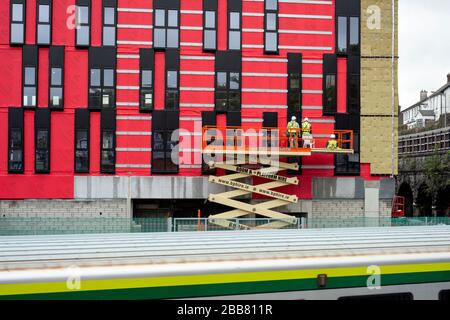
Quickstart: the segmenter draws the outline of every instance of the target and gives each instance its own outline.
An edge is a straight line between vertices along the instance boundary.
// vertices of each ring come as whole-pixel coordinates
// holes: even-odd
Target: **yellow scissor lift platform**
[[[207,200],[233,208],[233,210],[219,214],[209,216],[209,222],[225,228],[236,229],[243,229],[284,228],[297,223],[296,217],[273,210],[289,204],[298,202],[298,196],[272,190],[281,187],[300,184],[296,177],[288,177],[279,174],[287,170],[299,170],[299,164],[283,162],[280,158],[285,158],[309,156],[313,154],[353,154],[353,132],[349,130],[337,130],[330,133],[323,133],[301,137],[301,132],[299,128],[293,138],[280,136],[280,128],[263,128],[259,129],[239,127],[226,127],[204,126],[202,134],[202,148],[203,158],[210,168],[224,169],[228,174],[220,176],[210,175],[209,182],[235,189],[218,194],[210,194]],[[274,221],[260,226],[251,226],[243,224],[236,225],[235,220],[249,215],[266,217]],[[268,200],[255,204],[250,204],[234,198],[256,194],[269,198]],[[333,150],[326,147],[328,141],[331,134],[335,135],[339,147]],[[257,185],[248,184],[246,181],[255,177],[260,177],[268,181]]]

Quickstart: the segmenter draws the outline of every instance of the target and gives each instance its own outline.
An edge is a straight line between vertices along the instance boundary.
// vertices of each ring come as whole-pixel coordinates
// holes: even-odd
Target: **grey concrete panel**
[[[313,199],[354,199],[355,195],[356,185],[355,178],[313,178]]]
[[[392,178],[387,178],[385,179],[381,179],[380,182],[380,199],[393,199],[393,198],[395,194],[395,180]]]

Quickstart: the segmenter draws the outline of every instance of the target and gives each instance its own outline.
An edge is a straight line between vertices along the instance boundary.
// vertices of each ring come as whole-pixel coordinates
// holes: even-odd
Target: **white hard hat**
[[[335,134],[331,134],[330,138],[335,139],[336,138]]]
[[[309,118],[306,117],[304,120],[305,121],[309,121]]]
[[[297,119],[295,116],[292,116],[291,120],[293,120],[293,121]]]

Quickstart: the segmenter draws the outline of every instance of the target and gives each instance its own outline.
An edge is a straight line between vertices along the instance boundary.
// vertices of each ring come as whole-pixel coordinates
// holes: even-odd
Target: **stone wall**
[[[392,1],[382,0],[361,0],[361,110],[361,163],[371,163],[371,174],[397,174],[398,158],[397,151],[398,103],[398,0],[395,0],[395,22],[394,63],[392,59]],[[394,87],[394,106],[392,106],[392,91]],[[392,149],[392,135],[394,131],[394,149]],[[394,152],[394,170],[392,170],[392,156]],[[396,116],[392,125],[392,112]],[[392,69],[394,69],[394,79],[392,79]]]

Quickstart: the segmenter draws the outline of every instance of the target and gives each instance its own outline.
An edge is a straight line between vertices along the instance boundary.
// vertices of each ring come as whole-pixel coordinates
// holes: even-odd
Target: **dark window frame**
[[[151,112],[154,108],[154,84],[155,80],[154,63],[154,53],[153,49],[140,49],[140,59],[139,82],[139,112]],[[149,71],[152,73],[151,78],[151,87],[143,87],[143,71]],[[147,93],[151,95],[152,102],[150,106],[147,106],[145,102]]]
[[[76,19],[75,24],[76,22],[75,37],[75,46],[79,48],[86,48],[91,46],[92,37],[91,36],[91,28],[92,14],[91,1],[89,0],[77,0],[76,5]],[[82,44],[78,43],[78,38],[79,28],[77,27],[88,27],[88,32],[89,40],[87,44]],[[87,23],[83,23],[79,22],[78,17],[78,8],[81,7],[87,7],[88,13],[88,21]]]
[[[51,110],[64,110],[64,92],[65,92],[64,88],[65,62],[64,64],[65,58],[65,46],[52,46],[49,50],[49,75],[48,82],[49,80],[48,89],[48,105]],[[59,106],[55,106],[53,103],[52,89],[61,89],[61,97]],[[60,85],[56,85],[52,84],[53,73],[53,69],[61,69],[61,81]],[[55,59],[51,57],[55,56]],[[60,57],[56,57],[58,55]]]
[[[117,81],[116,62],[116,49],[113,47],[91,47],[89,50],[89,59],[88,92],[88,106],[89,110],[96,111],[107,109],[116,109],[116,85]],[[92,76],[93,70],[100,70],[99,85],[92,84]],[[105,75],[106,71],[112,71],[113,80],[111,85],[107,85],[105,82]],[[108,104],[104,104],[103,101],[106,96],[108,96]]]
[[[52,27],[53,9],[52,0],[38,0],[36,4],[36,39],[36,44],[39,46],[51,46],[52,44]],[[49,27],[49,39],[48,43],[43,43],[39,42],[39,25],[48,25]],[[49,21],[47,22],[40,22],[39,20],[40,16],[39,11],[40,13],[39,8],[42,5],[48,5],[49,9]]]
[[[181,81],[180,66],[180,53],[179,49],[168,49],[165,54],[166,63],[165,66],[165,85],[164,98],[165,96],[164,110],[171,111],[178,111],[180,108],[180,85]],[[169,88],[168,77],[169,79],[169,72],[176,72],[177,77],[176,88]],[[172,96],[175,96],[174,106],[169,106],[169,101],[173,100]]]
[[[326,73],[328,74],[324,74],[324,81],[323,102],[323,111],[324,115],[336,114],[337,110],[337,89],[338,85],[337,73]],[[334,96],[332,99],[332,104],[330,107],[327,103],[329,99],[328,88],[328,77],[333,77],[334,79]]]
[[[23,45],[22,56],[23,56],[22,61],[22,107],[29,109],[36,109],[38,102],[38,76],[39,70],[38,66],[39,56],[39,51],[37,46],[31,45]],[[25,92],[27,88],[34,88],[35,97],[34,104],[25,104]],[[34,85],[26,84],[26,68],[34,68]]]
[[[287,95],[287,100],[288,114],[289,120],[292,115],[294,115],[299,119],[301,119],[302,113],[302,106],[303,104],[302,97],[303,99],[302,88],[303,83],[302,78],[302,74],[303,72],[302,67],[303,57],[301,53],[287,53],[288,64],[287,73],[288,74],[287,81],[287,86],[288,90]],[[298,106],[291,106],[291,96],[297,94],[298,100]],[[292,88],[291,83],[294,76],[298,76],[298,88]]]
[[[174,131],[176,131],[179,127],[179,111],[157,111],[153,113],[152,122],[152,156],[151,163],[152,161],[151,172],[153,174],[177,174],[179,171],[179,164],[174,164],[169,167],[167,161],[172,161],[172,159],[167,157],[167,154],[172,152],[173,149],[168,148],[168,137],[171,137]],[[164,168],[160,169],[155,166],[155,156],[159,153],[163,153],[163,160]],[[162,134],[162,149],[155,148],[156,138],[157,134]],[[179,134],[175,140],[170,140],[173,144],[174,148],[177,148],[179,145]],[[170,115],[175,115],[178,120],[177,125],[169,122],[175,118]]]
[[[232,10],[228,10],[228,20],[227,18],[228,28],[227,36],[228,50],[231,51],[238,51],[242,50],[242,11]],[[239,32],[239,37],[240,39],[239,44],[239,48],[231,48],[230,45],[231,33],[234,32]],[[231,14],[234,13],[238,13],[239,17],[239,28],[235,29],[231,29]]]
[[[40,174],[50,174],[51,144],[51,113],[49,109],[37,109],[35,113],[35,169],[35,173]],[[39,152],[46,152],[47,154],[46,164],[43,169],[39,168],[38,167]],[[41,131],[46,132],[46,147],[41,148],[39,142],[39,132]]]
[[[176,49],[180,49],[180,21],[181,17],[180,8],[154,8],[153,11],[153,47],[155,50]],[[163,29],[165,33],[165,41],[164,46],[155,46],[155,39],[156,41],[155,33],[157,29]],[[168,30],[177,30],[177,35],[178,41],[176,47],[169,47],[168,44],[169,34]],[[164,26],[156,26],[156,10],[160,10],[164,11]],[[169,26],[169,11],[177,11],[177,27]]]
[[[353,15],[342,15],[344,14],[336,16],[335,29],[336,27],[336,54],[340,56],[356,55],[360,55],[361,45],[361,20],[359,16]],[[339,31],[339,18],[346,18],[346,23],[345,25],[346,29],[345,50],[340,52],[339,47],[340,38],[339,36],[340,32]],[[351,35],[352,19],[358,19],[358,43],[356,49],[352,49],[351,42]]]
[[[242,97],[242,73],[239,71],[235,71],[231,70],[231,71],[220,70],[215,72],[215,111],[220,112],[237,111],[241,111]],[[226,73],[226,89],[219,89],[218,84],[218,73]],[[235,109],[230,107],[230,99],[233,94],[239,94],[239,108]],[[239,89],[232,89],[230,83],[231,85],[231,74],[239,74]],[[218,94],[226,94],[226,105],[225,109],[221,107],[218,107]]]
[[[74,172],[82,174],[88,174],[90,170],[90,117],[89,110],[85,109],[75,109],[75,118],[74,147]],[[77,152],[85,152],[87,156],[86,157],[86,166],[82,168],[77,168],[77,158],[85,158],[83,157],[77,157]],[[78,142],[78,133],[86,132],[86,148],[80,147],[77,142]]]
[[[89,109],[99,110],[103,109],[108,108],[114,109],[116,104],[115,102],[116,98],[115,90],[116,84],[116,79],[117,77],[115,68],[107,67],[94,67],[89,69]],[[100,70],[100,86],[95,86],[91,85],[91,80],[92,70]],[[105,70],[113,70],[113,86],[106,86],[104,80]],[[95,105],[91,105],[91,99],[92,95],[91,90],[100,90],[100,106]],[[105,106],[103,103],[103,99],[105,95],[105,91],[112,91],[112,97],[112,101],[109,101],[109,105],[113,104],[111,106]],[[111,99],[111,95],[108,94],[110,100]]]
[[[117,5],[116,1],[107,0],[103,0],[102,9],[102,45],[105,47],[116,47],[117,45],[117,24],[118,18]],[[114,44],[105,44],[105,28],[114,28]],[[105,10],[106,8],[110,8],[114,9],[114,22],[111,24],[106,24],[105,15]]]
[[[217,50],[218,44],[218,38],[217,34],[218,26],[218,13],[217,9],[215,10],[207,9],[209,10],[204,10],[203,17],[203,26],[202,35],[203,51],[208,52],[213,52]],[[215,35],[215,37],[214,48],[208,48],[204,45],[206,45],[206,40],[205,42],[206,37],[205,35],[207,31],[213,31]],[[206,18],[207,12],[211,12],[214,13],[214,17],[215,23],[214,28],[208,27],[207,28],[206,22]]]
[[[101,110],[101,121],[100,144],[100,172],[103,174],[115,174],[116,165],[116,161],[117,157],[116,152],[117,137],[116,136],[116,110],[112,109]],[[104,143],[105,133],[111,134],[112,140],[112,145],[108,147],[104,147]],[[104,162],[103,154],[106,152],[112,155],[112,160],[113,164],[107,163],[109,162]]]
[[[271,9],[267,9],[267,0],[265,0],[264,3],[264,53],[267,54],[273,54],[278,55],[279,53],[279,31],[278,33],[279,25],[279,20],[278,15],[279,5],[278,0],[274,0],[277,2],[277,9],[275,10]],[[267,43],[267,37],[265,37],[269,34],[275,34],[276,36],[276,50],[268,50]],[[269,30],[267,25],[268,19],[268,15],[271,14],[275,14],[276,19],[275,24],[275,30]]]
[[[10,11],[9,36],[9,40],[10,46],[21,46],[25,44],[26,42],[26,1],[24,0],[11,0],[10,3]],[[12,39],[12,33],[13,25],[22,25],[22,41],[20,42],[13,42]],[[20,4],[22,7],[22,20],[20,21],[13,21],[13,10],[14,4]]]
[[[25,143],[24,136],[24,114],[22,108],[16,108],[10,107],[8,110],[8,155],[7,153],[8,161],[8,174],[24,174],[25,160],[24,152],[25,153],[24,147]],[[12,144],[12,132],[14,131],[20,132],[20,144],[17,146]],[[12,161],[11,156],[13,151],[20,151],[21,155],[21,161]],[[20,164],[20,168],[14,168],[12,163],[16,163]]]

